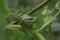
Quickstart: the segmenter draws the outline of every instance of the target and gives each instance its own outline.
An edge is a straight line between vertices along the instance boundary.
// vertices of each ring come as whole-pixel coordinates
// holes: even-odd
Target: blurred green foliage
[[[58,4],[60,3],[56,4],[57,3],[57,1],[59,1],[59,0],[52,0],[46,4],[46,6],[42,7],[40,10],[36,11],[34,14],[32,14],[32,16],[37,16],[37,22],[33,24],[33,30],[32,30],[32,35],[34,35],[32,37],[23,31],[21,28],[21,25],[11,25],[9,26],[9,23],[8,24],[6,24],[6,21],[4,20],[9,17],[9,15],[11,15],[12,14],[12,16],[11,19],[9,18],[9,20],[11,22],[12,20],[11,19],[16,20],[14,18],[18,18],[16,17],[16,14],[20,14],[20,13],[23,13],[24,14],[25,13],[26,14],[28,11],[30,11],[31,9],[34,8],[36,5],[44,1],[44,0],[14,0],[15,4],[11,4],[11,5],[15,5],[14,7],[11,8],[11,9],[8,9],[10,5],[6,5],[6,0],[0,0],[0,40],[5,40],[5,39],[7,40],[46,40],[46,39],[49,40],[50,39],[50,40],[54,40],[54,35],[52,34],[52,32],[51,32],[51,25],[53,21],[52,20],[55,19],[55,18],[60,13],[60,8]],[[4,32],[6,33],[6,36],[4,35]],[[10,4],[12,0],[11,1],[8,1]],[[39,31],[39,32],[36,32],[36,31]],[[56,7],[55,5],[57,5]],[[60,17],[60,15],[58,17]],[[6,30],[6,28],[8,29]],[[51,39],[50,37],[52,37]],[[58,8],[56,9],[56,8]],[[57,10],[59,10],[57,11]],[[15,13],[17,13],[15,14]],[[12,18],[12,17],[14,17]],[[6,27],[6,26],[8,26]],[[42,35],[44,35],[42,36]],[[45,38],[47,38],[45,39]],[[16,5],[15,4],[16,4]],[[8,6],[8,7],[7,6]],[[54,14],[55,13],[55,14]],[[60,20],[60,19],[59,19]],[[7,38],[7,39],[6,38]]]

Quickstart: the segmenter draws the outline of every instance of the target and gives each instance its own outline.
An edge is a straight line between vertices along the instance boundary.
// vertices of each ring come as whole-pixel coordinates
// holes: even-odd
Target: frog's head
[[[25,28],[26,27],[28,29],[32,28],[33,24],[36,22],[37,18],[37,17],[30,16],[26,14],[21,14],[23,15],[20,15],[21,26]]]
[[[24,14],[19,17],[21,17],[21,21],[22,21],[26,23],[26,22],[31,23],[37,22],[36,21],[37,17],[35,15],[35,17],[27,15],[28,14]]]
[[[35,17],[25,14],[20,14],[20,19],[22,27],[24,25],[28,27],[29,26],[33,26],[33,24],[37,21],[37,17],[35,15]]]

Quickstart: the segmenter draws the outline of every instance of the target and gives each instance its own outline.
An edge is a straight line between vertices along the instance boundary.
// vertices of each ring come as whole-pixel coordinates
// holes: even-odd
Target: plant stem
[[[35,31],[39,31],[43,29],[50,23],[54,20],[55,17],[59,15],[60,11],[59,9],[59,12],[54,16],[47,22],[41,26],[42,27],[38,29]]]
[[[49,0],[45,0],[45,1],[41,3],[35,7],[30,11],[29,10],[28,15],[30,15],[37,11],[38,9],[42,7],[47,3],[48,3]]]

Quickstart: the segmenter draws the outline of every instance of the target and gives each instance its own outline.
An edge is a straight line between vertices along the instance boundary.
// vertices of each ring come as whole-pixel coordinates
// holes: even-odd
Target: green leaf
[[[6,38],[4,32],[5,34],[5,27],[6,25],[5,20],[5,16],[6,18],[9,13],[9,11],[5,3],[6,0],[0,0],[0,40],[5,40]]]
[[[21,26],[22,25],[7,25],[6,29],[15,30],[20,30]]]
[[[56,9],[60,9],[60,1],[58,1],[55,6]]]
[[[7,6],[5,1],[7,0],[0,0],[0,16],[3,18],[5,18],[10,12]]]

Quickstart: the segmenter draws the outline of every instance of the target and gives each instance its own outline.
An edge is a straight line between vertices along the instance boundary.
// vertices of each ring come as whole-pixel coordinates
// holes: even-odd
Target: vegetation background
[[[21,31],[18,31],[17,30],[12,28],[11,30],[10,28],[8,27],[9,30],[6,32],[7,27],[6,26],[9,25],[10,22],[13,20],[15,20],[16,17],[16,15],[15,15],[16,13],[19,14],[20,13],[26,14],[27,12],[29,12],[30,10],[45,0],[0,0],[0,40],[39,40],[39,39],[36,39],[36,37],[34,37],[34,39],[31,39],[31,37],[23,32]],[[60,12],[60,11],[57,11],[60,10],[60,5],[57,4],[55,4],[59,2],[59,0],[49,0],[49,2],[41,8],[34,13],[32,14],[32,16],[37,16],[37,22],[35,24],[33,24],[34,26],[33,27],[35,30],[43,26],[44,24],[47,24],[47,26],[46,27],[44,27],[44,29],[41,30],[41,31],[39,31],[44,36],[45,40],[60,40],[60,30],[59,29],[60,29],[60,14],[58,16],[54,17],[58,12]],[[9,19],[8,20],[6,20],[7,17],[9,17]],[[51,22],[50,21],[54,17],[54,20],[52,20]],[[59,8],[56,7],[56,5],[59,6]],[[40,40],[43,40],[43,39],[40,39]],[[10,15],[10,18],[9,15]],[[12,17],[12,16],[14,16]],[[54,28],[56,28],[54,29]],[[49,22],[49,23],[48,22]],[[48,24],[47,23],[48,23]]]

